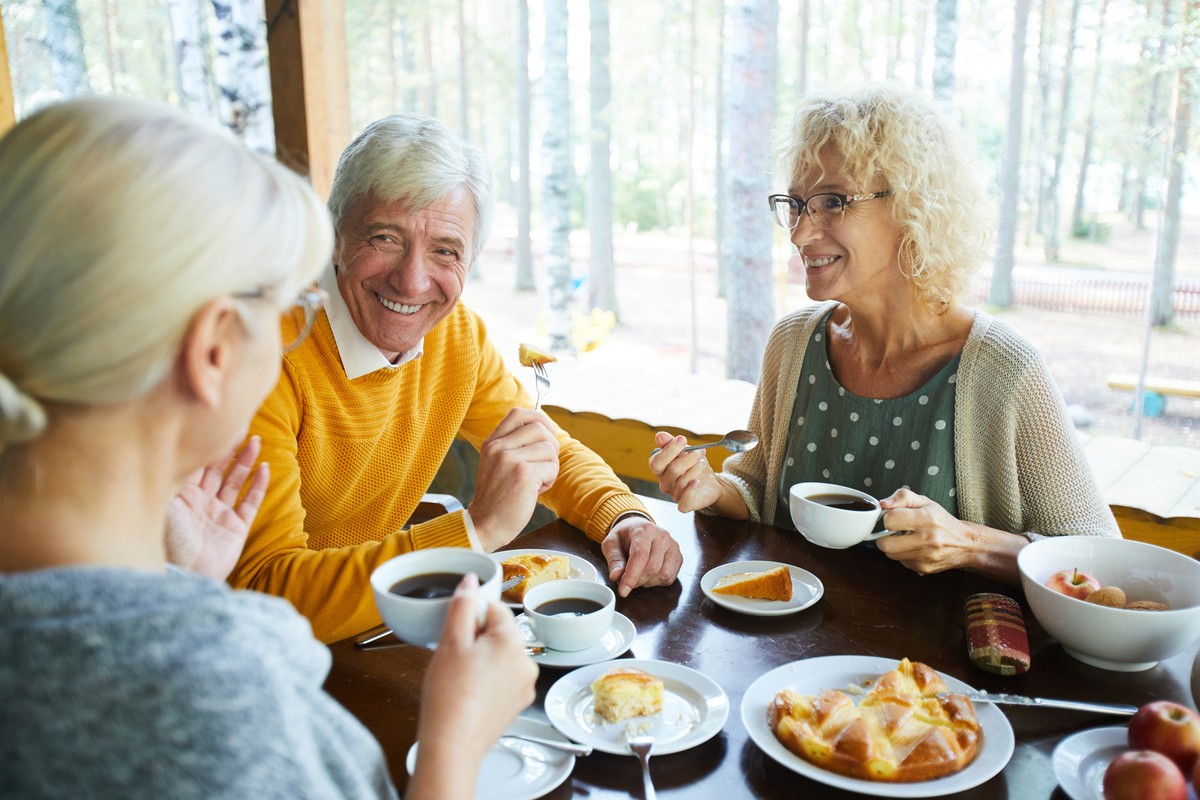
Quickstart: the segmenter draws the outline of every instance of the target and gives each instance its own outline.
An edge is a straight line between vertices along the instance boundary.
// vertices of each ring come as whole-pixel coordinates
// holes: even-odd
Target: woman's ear
[[[215,408],[220,404],[226,381],[235,364],[240,321],[234,302],[229,296],[222,296],[209,301],[194,315],[185,335],[178,359],[179,374],[184,389],[206,407]]]

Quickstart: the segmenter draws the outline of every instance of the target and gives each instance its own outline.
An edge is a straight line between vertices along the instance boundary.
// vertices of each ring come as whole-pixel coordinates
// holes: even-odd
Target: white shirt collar
[[[347,378],[352,380],[382,369],[394,369],[423,355],[423,339],[416,347],[400,356],[394,364],[388,361],[377,347],[365,338],[355,324],[338,286],[335,272],[331,266],[319,281],[319,286],[327,292],[329,298],[326,309],[332,331]]]

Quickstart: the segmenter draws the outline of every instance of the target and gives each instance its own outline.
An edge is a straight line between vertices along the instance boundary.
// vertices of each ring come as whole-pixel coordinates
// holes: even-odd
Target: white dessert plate
[[[578,667],[607,661],[617,657],[629,649],[636,636],[636,629],[632,621],[619,612],[614,612],[613,620],[609,628],[595,645],[580,651],[561,651],[548,648],[541,653],[530,657],[539,665],[553,667]],[[528,641],[533,641],[533,632],[527,626],[522,624],[525,614],[517,615],[516,621],[523,637]]]
[[[816,766],[794,754],[780,743],[771,730],[767,720],[767,708],[777,693],[789,688],[800,694],[816,694],[825,689],[844,689],[849,686],[866,687],[882,674],[895,669],[899,660],[869,656],[830,656],[802,660],[783,665],[764,674],[750,685],[744,695],[741,707],[742,719],[752,741],[770,757],[791,770],[828,785],[878,797],[919,798],[939,796],[963,791],[980,785],[1000,772],[1012,756],[1015,745],[1013,730],[1005,715],[992,704],[980,703],[975,706],[983,734],[983,741],[974,761],[958,773],[934,780],[909,783],[883,783],[847,777]],[[951,691],[966,691],[972,688],[954,677],[941,674]]]
[[[812,606],[822,597],[824,590],[822,582],[812,573],[795,566],[772,561],[738,561],[711,568],[702,578],[700,585],[705,596],[718,605],[739,613],[760,616],[772,616],[792,614]],[[791,574],[794,595],[790,601],[775,601],[716,594],[711,590],[721,578],[732,573],[761,572],[785,565]]]
[[[1063,739],[1055,748],[1052,759],[1052,765],[1056,779],[1066,794],[1074,800],[1103,800],[1102,786],[1103,775],[1111,761],[1122,752],[1129,749],[1127,728],[1114,726],[1085,730]]]
[[[562,784],[573,771],[575,757],[562,751],[520,739],[501,737],[484,758],[477,781],[475,797],[479,800],[534,800],[543,796]],[[506,734],[528,735],[555,740],[563,739],[562,735],[551,726],[535,720],[518,717],[507,729]],[[406,767],[410,777],[415,769],[419,743],[415,743],[407,753]]]
[[[1054,750],[1052,761],[1055,777],[1066,794],[1073,800],[1103,800],[1103,776],[1109,765],[1117,756],[1129,749],[1127,727],[1114,726],[1084,730],[1062,740]],[[1188,797],[1194,800],[1198,796],[1188,780]]]
[[[650,734],[655,740],[653,755],[664,755],[689,749],[708,740],[721,730],[729,716],[729,700],[723,689],[708,677],[690,668],[664,661],[632,659],[586,666],[568,673],[551,686],[545,698],[544,708],[549,720],[561,733],[578,742],[590,745],[597,750],[618,755],[632,755],[626,743],[630,737]],[[662,680],[664,684],[663,710],[657,714],[609,723],[595,713],[591,683],[614,666],[639,668]]]
[[[568,578],[602,582],[597,568],[584,558],[560,551],[536,549],[515,549],[492,552],[490,556],[498,562],[520,555],[541,554],[552,556],[566,556],[568,560]],[[523,603],[504,601],[512,609],[518,610],[523,608]]]

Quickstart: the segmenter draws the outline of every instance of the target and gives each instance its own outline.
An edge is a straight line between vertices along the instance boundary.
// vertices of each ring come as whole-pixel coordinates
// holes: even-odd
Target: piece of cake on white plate
[[[760,572],[752,572],[732,573],[721,577],[710,591],[716,594],[729,595],[752,599],[759,599],[781,601],[791,601],[793,592],[793,586],[790,572],[786,566],[781,565],[772,569]]]
[[[591,686],[594,697],[594,707],[597,714],[610,723],[636,717],[660,713],[663,703],[663,682],[646,671],[631,667],[620,667],[608,671],[594,681]]]

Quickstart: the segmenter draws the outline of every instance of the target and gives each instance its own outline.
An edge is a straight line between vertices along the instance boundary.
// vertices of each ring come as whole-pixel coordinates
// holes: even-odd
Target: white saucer
[[[1129,749],[1127,727],[1103,727],[1082,731],[1064,739],[1056,747],[1053,753],[1052,764],[1056,779],[1066,794],[1074,800],[1103,800],[1102,788],[1103,776],[1109,764],[1121,753]]]
[[[560,551],[540,549],[514,549],[492,552],[489,556],[499,563],[506,559],[521,555],[542,554],[553,556],[565,556],[568,560],[568,579],[578,579],[604,583],[596,567],[585,559],[579,556]],[[515,611],[523,609],[523,603],[501,600]]]
[[[480,800],[534,800],[543,796],[562,784],[574,769],[575,757],[562,751],[520,739],[501,737],[484,758],[476,784],[476,797]],[[506,734],[521,734],[568,742],[553,726],[519,716],[506,730]],[[419,743],[415,743],[407,753],[406,767],[410,777],[415,769]]]
[[[822,597],[824,590],[822,582],[812,573],[795,566],[773,561],[738,561],[717,566],[711,569],[702,577],[700,585],[705,596],[718,605],[739,613],[758,616],[775,616],[796,613],[813,605]],[[785,565],[791,574],[793,590],[792,600],[778,601],[738,597],[713,593],[712,589],[721,578],[731,573],[750,572],[761,572]]]
[[[560,651],[547,648],[543,653],[530,657],[541,666],[560,667],[578,667],[607,661],[617,657],[628,650],[636,635],[636,628],[629,619],[619,612],[614,612],[613,620],[609,628],[595,645],[580,651]],[[532,630],[521,624],[526,615],[522,614],[516,618],[519,629],[527,641],[533,638]]]

